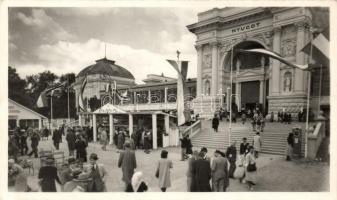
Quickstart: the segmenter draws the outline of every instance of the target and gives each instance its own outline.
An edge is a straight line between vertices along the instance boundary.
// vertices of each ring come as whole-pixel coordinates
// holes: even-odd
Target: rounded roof
[[[96,60],[96,64],[91,65],[87,67],[80,71],[77,77],[81,77],[86,75],[97,74],[102,74],[119,77],[130,79],[135,79],[134,77],[129,71],[122,67],[115,64],[115,61],[107,59],[108,58],[102,58],[104,59]]]

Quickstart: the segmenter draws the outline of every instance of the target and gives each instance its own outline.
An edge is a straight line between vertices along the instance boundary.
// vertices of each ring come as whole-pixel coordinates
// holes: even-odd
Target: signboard
[[[223,37],[232,36],[230,35],[240,34],[246,32],[254,31],[271,26],[272,26],[272,18],[268,19],[267,19],[254,22],[241,25],[232,27],[232,28],[225,29],[220,32],[220,36]]]

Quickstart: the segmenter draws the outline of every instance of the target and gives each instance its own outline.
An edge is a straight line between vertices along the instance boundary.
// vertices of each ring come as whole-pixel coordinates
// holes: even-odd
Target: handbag
[[[159,178],[159,169],[157,169],[155,174],[156,178]]]
[[[249,163],[247,167],[247,171],[250,172],[256,171],[257,170],[255,162],[254,164]]]

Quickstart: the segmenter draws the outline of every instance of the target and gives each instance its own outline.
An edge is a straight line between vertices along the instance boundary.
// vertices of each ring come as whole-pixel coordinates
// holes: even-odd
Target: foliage
[[[30,107],[33,105],[33,102],[31,98],[26,90],[27,82],[23,79],[20,78],[15,68],[9,66],[8,69],[8,97],[13,100],[23,105]]]

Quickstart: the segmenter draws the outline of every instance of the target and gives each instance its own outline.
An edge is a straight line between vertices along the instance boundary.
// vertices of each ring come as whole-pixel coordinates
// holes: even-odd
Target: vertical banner
[[[178,126],[180,126],[184,124],[189,121],[190,121],[190,112],[185,105],[185,96],[187,93],[186,79],[187,75],[188,65],[188,61],[181,61],[167,60],[171,65],[176,70],[178,74],[177,85],[177,112],[178,122]]]

